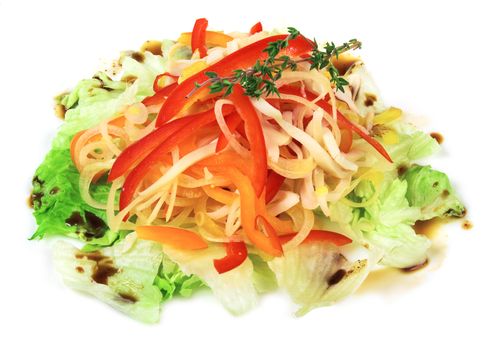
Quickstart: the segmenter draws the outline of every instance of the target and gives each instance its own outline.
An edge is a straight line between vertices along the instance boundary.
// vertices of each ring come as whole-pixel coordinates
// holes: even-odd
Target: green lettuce
[[[446,174],[442,172],[433,169],[429,166],[423,166],[415,165],[407,170],[401,177],[408,183],[408,189],[406,193],[406,197],[411,206],[420,208],[421,212],[420,220],[425,220],[441,216],[455,216],[460,217],[464,215],[465,210],[455,193]]]
[[[165,255],[163,255],[163,259],[154,283],[161,291],[164,300],[167,300],[171,298],[175,295],[179,295],[185,297],[189,297],[197,290],[205,286],[205,285],[196,275],[187,275],[182,272],[176,263],[172,261]]]
[[[79,173],[72,161],[69,149],[58,150],[54,149],[49,152],[44,161],[37,170],[34,177],[32,194],[34,209],[34,214],[38,227],[32,238],[41,238],[47,235],[61,234],[79,238],[85,241],[91,241],[101,239],[109,229],[105,223],[106,217],[105,211],[94,208],[86,204],[81,198],[79,187]],[[92,194],[95,199],[102,202],[106,200],[110,186],[104,182],[92,187]],[[112,234],[105,241],[106,246],[112,243],[117,237]]]
[[[426,238],[415,233],[411,226],[421,217],[420,209],[416,207],[411,207],[406,197],[408,186],[408,182],[397,178],[390,182],[384,182],[380,190],[377,200],[364,208],[363,215],[359,218],[357,223],[361,228],[367,242],[375,247],[383,251],[383,256],[381,263],[388,266],[403,268],[416,265],[424,262],[427,256],[427,251],[430,246],[430,241]],[[356,196],[359,192],[355,192]]]

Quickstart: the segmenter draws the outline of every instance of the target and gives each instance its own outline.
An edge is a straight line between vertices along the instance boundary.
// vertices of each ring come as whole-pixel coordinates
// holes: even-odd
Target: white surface
[[[0,92],[2,129],[1,142],[1,229],[0,348],[101,349],[161,348],[250,349],[311,349],[339,347],[343,349],[413,349],[442,348],[487,349],[486,314],[488,310],[485,258],[488,245],[485,200],[488,196],[486,173],[486,81],[486,17],[480,1],[433,2],[419,1],[377,3],[373,1],[329,1],[281,3],[268,1],[243,1],[209,5],[207,1],[150,2],[141,0],[130,2],[0,1]],[[211,28],[244,31],[260,19],[266,27],[293,25],[310,36],[337,41],[358,37],[364,44],[362,55],[388,103],[429,118],[426,130],[440,132],[446,137],[442,154],[431,162],[434,166],[447,171],[467,205],[474,228],[470,231],[461,230],[459,221],[445,231],[449,234],[447,257],[441,267],[418,282],[416,277],[395,281],[395,285],[385,288],[369,288],[334,307],[319,309],[300,319],[293,318],[291,303],[280,294],[264,297],[257,309],[242,317],[232,317],[210,296],[204,293],[190,300],[175,300],[164,305],[160,324],[155,326],[142,325],[114,311],[97,301],[72,291],[62,285],[52,266],[47,242],[26,241],[34,229],[34,221],[25,203],[32,174],[46,152],[59,124],[52,112],[52,96],[72,86],[82,78],[91,76],[102,61],[116,57],[119,50],[137,48],[144,40],[175,37],[179,32],[191,30],[194,19],[203,16],[209,19]]]

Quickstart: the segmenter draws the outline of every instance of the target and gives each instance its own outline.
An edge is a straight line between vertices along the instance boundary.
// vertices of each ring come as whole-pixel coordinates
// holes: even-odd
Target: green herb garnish
[[[348,85],[347,80],[340,76],[339,72],[332,62],[333,57],[338,58],[340,54],[360,48],[362,43],[354,38],[337,47],[333,42],[327,42],[323,48],[321,49],[316,41],[311,42],[313,47],[310,57],[297,60],[285,55],[278,56],[279,53],[289,45],[289,41],[301,35],[299,31],[293,27],[289,27],[288,30],[289,35],[284,39],[269,43],[264,52],[268,53],[268,57],[265,61],[259,60],[249,69],[236,69],[231,76],[221,77],[216,73],[210,71],[205,73],[209,79],[201,83],[195,83],[195,87],[187,97],[189,97],[198,89],[204,86],[208,85],[211,93],[216,93],[224,91],[224,97],[232,93],[234,84],[238,84],[242,86],[247,96],[258,98],[264,94],[266,96],[273,94],[279,95],[278,89],[276,85],[276,81],[281,78],[283,72],[288,69],[295,71],[299,63],[310,62],[310,70],[314,69],[321,70],[326,69],[330,76],[330,80],[337,90],[344,92],[344,86]]]

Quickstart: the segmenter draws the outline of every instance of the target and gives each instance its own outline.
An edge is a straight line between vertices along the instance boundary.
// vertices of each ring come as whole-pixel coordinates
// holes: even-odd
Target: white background
[[[415,349],[440,348],[487,349],[486,324],[488,288],[485,256],[488,248],[486,217],[487,180],[486,176],[487,76],[486,12],[478,1],[435,2],[415,1],[378,3],[374,1],[226,1],[219,4],[208,1],[58,1],[0,1],[0,140],[1,144],[0,317],[0,349],[38,348],[61,349],[203,348],[207,349],[322,349],[339,347],[343,349]],[[257,309],[241,317],[232,317],[206,292],[190,300],[176,300],[164,305],[160,324],[153,326],[139,324],[96,301],[72,291],[62,285],[50,262],[49,242],[26,241],[36,227],[26,204],[32,174],[46,152],[59,124],[52,111],[52,97],[85,77],[90,77],[102,63],[116,57],[121,49],[137,49],[145,39],[175,38],[181,31],[190,31],[197,17],[208,17],[211,29],[246,31],[259,19],[266,28],[294,26],[309,36],[338,42],[354,37],[364,41],[362,55],[388,103],[430,119],[425,130],[441,132],[445,137],[442,154],[431,161],[436,167],[448,172],[467,206],[474,228],[469,231],[460,230],[460,220],[443,230],[449,237],[446,259],[434,272],[370,283],[356,295],[337,306],[316,310],[301,319],[293,318],[290,301],[282,295],[265,296]]]

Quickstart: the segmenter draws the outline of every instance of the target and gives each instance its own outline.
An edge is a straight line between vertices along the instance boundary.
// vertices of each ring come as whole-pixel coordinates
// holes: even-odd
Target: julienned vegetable
[[[247,33],[226,33],[207,30],[208,20],[198,18],[191,32],[182,33],[177,41],[163,40],[159,51],[122,55],[118,80],[101,73],[79,83],[71,93],[59,96],[56,102],[66,110],[65,122],[53,143],[53,148],[35,173],[32,198],[38,228],[33,239],[55,234],[75,238],[86,244],[80,250],[63,241],[55,246],[55,264],[69,286],[91,294],[142,322],[157,322],[160,304],[174,295],[190,296],[194,290],[207,286],[230,312],[238,315],[256,305],[258,294],[280,287],[288,292],[302,315],[316,307],[329,305],[353,293],[376,266],[404,268],[426,263],[431,240],[414,232],[413,223],[441,216],[463,216],[464,209],[445,174],[428,166],[413,165],[441,148],[433,138],[403,121],[401,109],[385,106],[362,62],[347,53],[362,46],[356,38],[339,45],[329,42],[321,46],[292,27],[284,34],[269,34],[258,21]]]

